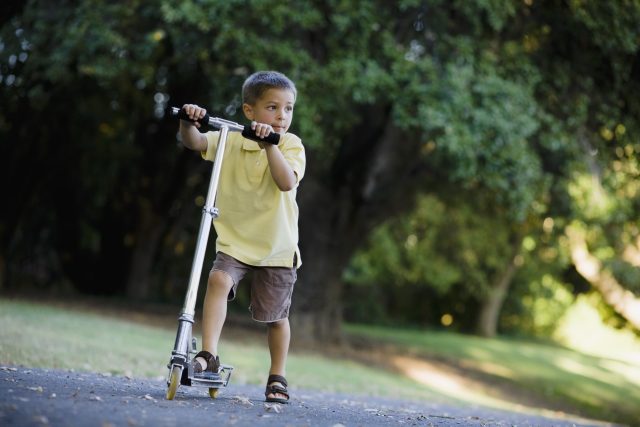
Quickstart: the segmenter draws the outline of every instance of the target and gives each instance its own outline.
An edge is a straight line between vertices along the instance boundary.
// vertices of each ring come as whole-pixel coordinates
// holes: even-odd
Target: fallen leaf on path
[[[447,415],[448,414],[442,415],[437,415],[429,414],[428,417],[438,418],[449,419],[455,419],[455,417]]]
[[[49,421],[47,417],[43,416],[34,416],[33,419],[34,422],[42,424],[49,424]]]
[[[237,395],[238,396],[234,396],[233,398],[236,403],[240,403],[244,405],[253,406],[253,404],[250,400],[249,398]]]
[[[271,412],[279,413],[283,410],[282,409],[281,405],[277,404],[273,404],[265,403],[264,406],[266,411]]]
[[[28,387],[29,390],[35,391],[41,393],[43,392],[43,387],[39,386],[37,387]]]

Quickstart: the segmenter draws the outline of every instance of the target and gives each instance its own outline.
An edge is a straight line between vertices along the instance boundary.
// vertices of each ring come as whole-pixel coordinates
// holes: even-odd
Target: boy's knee
[[[228,292],[233,288],[233,281],[230,276],[226,273],[219,270],[214,271],[210,272],[207,285],[209,289],[216,289]]]
[[[289,322],[288,318],[284,318],[286,319],[283,319],[272,322],[267,323],[268,326],[272,328],[280,328],[285,327],[287,326]]]

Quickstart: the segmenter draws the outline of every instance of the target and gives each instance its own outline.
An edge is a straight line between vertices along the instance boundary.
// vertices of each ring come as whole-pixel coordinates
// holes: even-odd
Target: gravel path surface
[[[60,370],[48,370],[0,366],[0,426],[95,426],[100,427],[123,426],[131,427],[138,426],[279,426],[365,427],[378,426],[505,426],[509,427],[540,426],[602,426],[606,424],[581,420],[555,419],[470,406],[464,407],[432,403],[368,397],[292,389],[292,401],[289,405],[265,404],[262,387],[230,383],[215,400],[210,398],[206,388],[180,386],[173,402],[165,400],[166,385],[164,381]]]

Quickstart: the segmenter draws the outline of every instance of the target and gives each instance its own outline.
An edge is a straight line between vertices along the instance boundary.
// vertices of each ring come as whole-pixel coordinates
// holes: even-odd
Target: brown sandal
[[[266,402],[272,402],[276,403],[287,404],[289,400],[289,394],[287,389],[288,385],[286,380],[283,376],[277,375],[269,375],[266,388],[265,393]],[[286,398],[278,397],[269,397],[269,394],[277,394],[275,393],[281,394],[286,396]],[[282,384],[282,386],[278,385],[274,385],[275,382]]]
[[[219,375],[221,365],[218,356],[213,356],[210,352],[206,351],[201,351],[197,353],[193,359],[192,365],[194,374],[201,376],[206,376]],[[197,359],[198,357],[204,358],[207,364],[204,368]]]

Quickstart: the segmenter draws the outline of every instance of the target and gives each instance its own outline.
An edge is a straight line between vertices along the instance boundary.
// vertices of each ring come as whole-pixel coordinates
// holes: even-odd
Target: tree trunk
[[[636,330],[640,330],[640,300],[631,292],[625,289],[608,270],[604,268],[601,262],[589,252],[584,231],[575,225],[570,225],[565,230],[570,246],[571,257],[576,269],[581,276],[600,292],[604,299],[613,309],[630,323]],[[578,139],[585,153],[585,160],[591,173],[593,184],[591,189],[596,203],[604,204],[604,190],[602,186],[602,170],[596,162],[594,157],[588,154],[593,150],[584,130],[579,135]],[[637,247],[632,244],[626,247],[622,254],[622,258],[634,266],[640,266],[640,252]],[[640,246],[640,236],[635,243]]]
[[[370,230],[381,221],[394,213],[408,209],[413,201],[411,196],[419,182],[416,165],[407,162],[407,157],[419,164],[419,156],[408,154],[418,152],[416,138],[404,138],[401,132],[393,126],[389,111],[382,106],[372,106],[369,111],[364,111],[362,115],[370,120],[353,129],[352,134],[346,138],[336,158],[325,176],[317,172],[308,174],[309,179],[303,180],[298,197],[301,211],[300,236],[300,245],[303,262],[293,298],[292,331],[295,340],[322,342],[342,342],[341,324],[343,317],[341,302],[342,292],[342,274],[353,254],[364,242]],[[308,170],[314,167],[313,153],[308,153]]]
[[[332,200],[326,189],[318,187],[308,182],[305,191],[307,195],[307,207],[313,206],[305,217],[305,224],[301,226],[301,251],[303,264],[299,272],[299,276],[294,295],[294,309],[291,316],[294,339],[298,342],[327,342],[338,343],[342,342],[341,324],[342,320],[342,286],[341,279],[342,271],[349,259],[350,248],[354,242],[344,241],[350,237],[343,235],[347,231],[336,222],[340,209],[350,209],[338,199]]]
[[[486,298],[482,301],[476,328],[476,333],[481,336],[486,337],[494,337],[497,333],[499,316],[514,276],[519,266],[521,239],[518,239],[518,241],[514,246],[514,254],[511,258],[505,270],[497,279]]]
[[[6,264],[4,256],[0,253],[0,292],[4,291],[6,279]]]
[[[602,264],[595,256],[591,255],[588,249],[584,232],[574,225],[570,225],[565,230],[570,246],[571,257],[577,271],[582,276],[596,289],[601,293],[606,303],[610,305],[613,309],[630,323],[636,330],[640,330],[640,299],[635,297],[633,293],[625,289],[608,270],[605,269]]]
[[[640,268],[640,236],[637,236],[635,244],[630,244],[626,246],[623,252],[622,256],[623,260],[632,265],[636,267]]]
[[[127,297],[137,300],[143,300],[150,297],[152,288],[151,277],[151,273],[154,260],[160,245],[160,240],[166,225],[164,220],[155,213],[148,200],[144,200],[140,205],[140,211],[141,219],[138,228],[138,232],[135,237],[135,247],[131,257],[131,261],[129,275],[126,288],[126,293]]]

